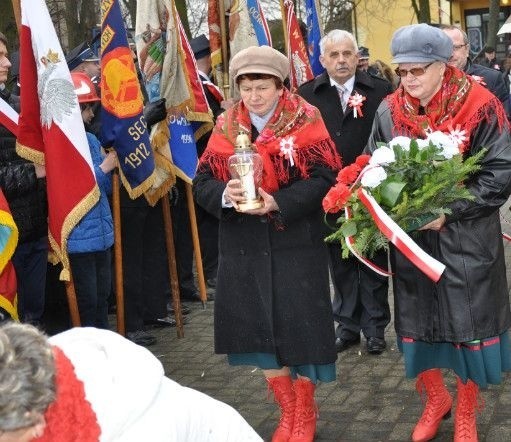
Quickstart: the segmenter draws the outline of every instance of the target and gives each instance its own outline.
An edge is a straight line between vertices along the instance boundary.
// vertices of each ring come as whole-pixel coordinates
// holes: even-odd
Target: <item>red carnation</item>
[[[341,169],[337,176],[337,182],[342,183],[349,185],[356,181],[361,170],[361,168],[358,164],[354,163]]]
[[[347,185],[343,183],[338,183],[331,188],[323,200],[323,208],[326,213],[336,213],[344,207],[351,195],[351,192]]]
[[[364,154],[359,156],[358,156],[354,162],[362,168],[363,168],[367,165],[371,157],[370,155]]]

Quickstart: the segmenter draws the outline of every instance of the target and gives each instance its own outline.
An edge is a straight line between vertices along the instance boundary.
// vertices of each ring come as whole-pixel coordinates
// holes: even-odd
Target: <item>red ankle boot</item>
[[[454,442],[477,442],[478,440],[475,413],[483,407],[478,404],[478,394],[479,390],[477,384],[470,380],[465,384],[457,377],[457,388],[458,392],[457,401],[457,405],[455,415],[455,421]]]
[[[416,425],[412,434],[412,441],[417,442],[423,442],[428,441],[434,438],[442,420],[450,417],[452,404],[452,398],[444,384],[442,375],[440,369],[430,369],[419,374],[416,385],[417,391],[421,394],[424,388],[426,391],[426,405],[421,417]]]
[[[299,378],[294,382],[294,386],[296,397],[296,404],[293,430],[289,442],[311,442],[313,441],[316,429],[317,409],[314,398],[315,384],[308,380],[303,378]]]
[[[281,416],[277,428],[272,437],[272,442],[288,442],[293,428],[295,411],[295,405],[296,399],[292,381],[290,376],[276,376],[278,377],[267,378],[269,388],[274,392],[274,396],[281,410]]]

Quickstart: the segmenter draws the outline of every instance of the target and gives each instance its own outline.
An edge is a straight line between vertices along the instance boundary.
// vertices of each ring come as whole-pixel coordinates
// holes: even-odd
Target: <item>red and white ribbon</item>
[[[367,99],[366,98],[357,92],[355,94],[350,96],[348,100],[348,104],[352,109],[353,107],[353,117],[356,118],[359,116],[361,117],[363,116],[362,107],[363,102]]]
[[[390,276],[393,274],[378,266],[371,261],[369,259],[358,253],[354,247],[355,239],[351,236],[346,236],[345,238],[346,244],[351,253],[361,262],[369,268],[378,274],[385,276]],[[347,207],[345,207],[345,216],[347,220],[351,218],[351,210]]]
[[[434,282],[438,282],[446,266],[423,251],[399,226],[391,217],[387,215],[372,196],[368,192],[359,187],[357,193],[360,200],[368,210],[378,228],[396,247],[402,253],[420,270]]]
[[[0,97],[0,123],[8,129],[12,133],[17,137],[18,131],[18,122],[19,116],[17,112],[4,100]]]

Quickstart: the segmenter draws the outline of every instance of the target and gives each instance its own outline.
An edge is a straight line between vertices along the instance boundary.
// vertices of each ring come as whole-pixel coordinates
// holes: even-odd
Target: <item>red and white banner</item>
[[[13,134],[17,137],[18,131],[18,126],[19,114],[4,100],[0,97],[0,123],[5,127]]]
[[[67,254],[67,238],[72,230],[86,213],[98,202],[99,194],[81,113],[67,64],[44,0],[21,0],[22,27],[20,41],[20,62],[21,112],[19,120],[19,133],[17,141],[17,150],[20,155],[39,164],[44,164],[46,169],[49,220],[49,240],[57,261],[62,262],[64,268],[60,279],[69,279],[69,264]]]
[[[357,193],[360,200],[368,210],[378,228],[396,247],[402,253],[420,270],[434,282],[438,282],[446,266],[423,251],[399,226],[391,217],[387,215],[372,196],[362,188],[359,188]]]

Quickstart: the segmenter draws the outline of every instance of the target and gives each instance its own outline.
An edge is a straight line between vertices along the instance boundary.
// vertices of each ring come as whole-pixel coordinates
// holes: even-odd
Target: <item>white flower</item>
[[[428,147],[430,143],[430,141],[426,139],[416,139],[416,141],[418,145],[419,149],[423,149]]]
[[[388,145],[390,148],[394,148],[396,146],[400,146],[403,150],[408,151],[409,151],[411,139],[407,137],[403,136],[398,136],[389,141]]]
[[[441,155],[447,159],[451,159],[454,155],[459,154],[459,150],[457,141],[447,134],[439,131],[436,131],[428,134],[427,140],[431,141],[434,145],[440,147],[442,150]]]
[[[389,164],[395,162],[395,155],[393,149],[386,146],[382,146],[377,149],[373,152],[368,164],[374,165]]]
[[[361,185],[365,187],[373,188],[378,186],[381,182],[387,178],[387,174],[384,169],[380,165],[375,167],[367,167],[363,173],[361,179]]]

